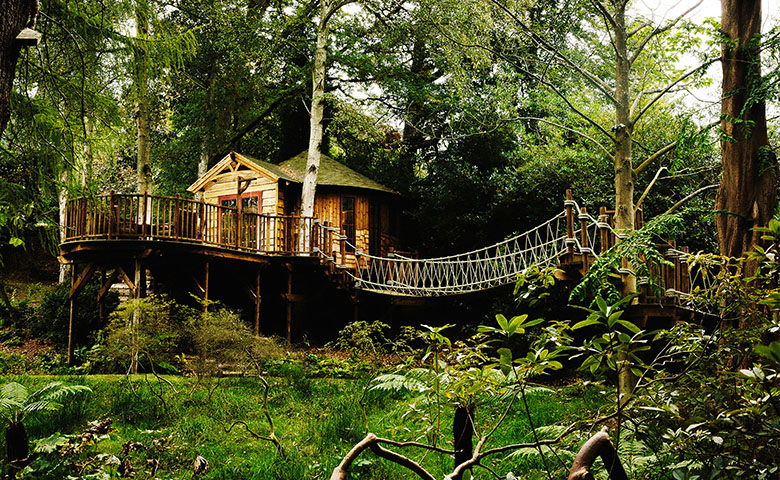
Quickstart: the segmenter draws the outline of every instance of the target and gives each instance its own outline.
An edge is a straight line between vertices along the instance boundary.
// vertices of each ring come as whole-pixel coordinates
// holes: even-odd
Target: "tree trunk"
[[[150,141],[151,131],[151,115],[148,88],[149,64],[149,56],[145,42],[149,32],[149,17],[144,5],[137,4],[135,10],[137,37],[134,46],[134,63],[135,73],[134,77],[136,100],[137,151],[137,189],[140,194],[151,194],[151,145]]]
[[[454,437],[453,444],[453,448],[455,452],[454,459],[454,468],[466,461],[470,460],[473,455],[473,443],[474,425],[473,421],[474,407],[460,406],[456,408],[453,423],[453,433]],[[460,480],[463,476],[453,477],[453,480]]]
[[[607,470],[609,480],[628,480],[628,476],[618,456],[615,448],[609,438],[606,427],[604,427],[601,431],[590,438],[580,449],[569,472],[568,480],[586,480],[595,478],[590,470],[597,457],[601,457],[604,466]]]
[[[766,226],[773,215],[776,202],[777,165],[775,155],[770,151],[767,133],[765,102],[760,97],[761,80],[759,46],[761,15],[761,0],[721,0],[722,14],[721,28],[727,38],[722,45],[722,89],[721,126],[723,137],[721,141],[723,175],[715,200],[716,222],[720,254],[738,258],[760,242],[760,233],[752,231],[753,227]],[[746,265],[746,277],[755,272],[755,265]]]
[[[23,466],[20,461],[29,457],[29,442],[24,425],[20,422],[12,422],[5,428],[6,454],[8,469],[7,474],[8,478],[15,478],[15,475]]]
[[[325,0],[320,0],[320,17],[318,27],[317,40],[312,78],[313,87],[310,120],[310,131],[307,164],[301,198],[301,215],[305,217],[313,216],[316,185],[319,166],[322,153],[324,105],[327,49],[329,30],[329,2]]]
[[[20,55],[21,47],[16,40],[17,35],[27,26],[34,26],[38,11],[38,0],[0,0],[0,49],[0,135],[1,137],[10,118],[10,99],[17,62]]]
[[[633,197],[634,193],[634,177],[632,161],[632,133],[630,93],[630,63],[628,59],[627,32],[625,21],[625,7],[618,6],[614,17],[615,23],[614,28],[616,56],[615,83],[615,124],[612,129],[615,136],[615,214],[614,219],[616,229],[620,231],[633,230],[635,226]],[[636,381],[629,368],[627,355],[621,354],[619,359],[618,378],[620,401],[624,401],[633,390]],[[637,290],[636,277],[631,274],[622,274],[623,289],[621,294],[625,297],[635,294]]]
[[[68,196],[68,188],[70,176],[70,170],[68,166],[64,166],[60,176],[61,185],[59,187],[58,197],[59,215],[59,237],[60,243],[64,242],[66,235],[66,211]],[[59,276],[59,283],[67,281],[70,277],[70,270],[72,267],[70,264],[60,263]]]

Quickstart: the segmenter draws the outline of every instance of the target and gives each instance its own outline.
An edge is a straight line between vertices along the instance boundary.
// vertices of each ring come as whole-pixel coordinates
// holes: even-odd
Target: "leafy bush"
[[[63,282],[43,297],[41,304],[30,313],[21,318],[16,327],[28,329],[29,333],[32,337],[47,340],[59,346],[66,346],[68,341],[69,309],[68,295],[70,288],[67,282]],[[119,305],[119,297],[117,292],[110,291],[104,295],[103,300],[105,318],[101,321],[99,313],[99,307],[96,301],[100,286],[96,280],[87,284],[77,298],[75,304],[75,308],[78,313],[78,321],[73,324],[73,342],[76,347],[92,345],[97,339],[97,332],[106,327],[108,315]]]
[[[419,349],[422,345],[421,332],[413,327],[409,326],[400,327],[398,335],[393,338],[389,336],[391,327],[383,322],[375,321],[370,323],[365,321],[357,321],[348,324],[339,332],[335,341],[329,343],[327,347],[355,354],[379,355],[394,354],[409,354]]]
[[[140,370],[159,372],[180,372],[183,368],[201,376],[219,375],[226,370],[243,372],[258,367],[261,360],[280,356],[282,350],[274,340],[254,336],[238,314],[215,304],[206,312],[179,304],[165,297],[153,295],[137,301],[129,301],[121,304],[111,316],[110,325],[101,333],[101,341],[90,350],[88,370],[108,372],[126,372],[134,356],[138,357]]]

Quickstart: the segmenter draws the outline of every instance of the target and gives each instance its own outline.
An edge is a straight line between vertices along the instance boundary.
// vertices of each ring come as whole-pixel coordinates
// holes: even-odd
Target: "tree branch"
[[[346,480],[349,468],[356,458],[368,447],[377,455],[404,467],[412,471],[424,480],[435,480],[435,477],[429,473],[420,465],[407,457],[383,448],[379,444],[380,442],[393,444],[394,442],[379,438],[374,433],[368,433],[365,438],[356,444],[345,456],[339,464],[333,471],[329,480]]]
[[[674,141],[660,149],[646,159],[639,165],[634,169],[634,174],[637,175],[639,174],[646,168],[656,160],[668,152],[674,149],[677,145],[679,141]]]
[[[710,65],[721,60],[717,58],[708,61],[684,74],[669,84],[664,88],[631,120],[633,126],[657,101],[671,90],[675,86],[687,78],[699,71],[705,69]]]
[[[658,179],[660,175],[663,171],[667,171],[666,167],[659,168],[651,182],[648,185],[636,203],[634,207],[635,214],[639,209],[642,203]]]
[[[680,15],[662,27],[657,27],[643,39],[629,59],[629,64],[633,64],[644,49],[649,41],[656,36],[670,29],[697,7],[704,1],[700,0],[697,3]]]
[[[720,187],[718,183],[713,185],[709,185],[701,188],[690,194],[675,204],[664,213],[664,215],[673,213],[684,204],[688,201],[700,194],[706,191]]]
[[[585,480],[593,478],[590,468],[597,457],[601,457],[605,468],[608,470],[610,480],[628,480],[628,477],[617,454],[617,452],[607,433],[607,427],[603,427],[601,431],[590,438],[580,449],[575,459],[574,463],[569,473],[568,480]]]
[[[590,83],[604,94],[611,103],[617,104],[617,100],[611,87],[597,76],[576,64],[543,37],[535,32],[527,25],[513,12],[498,0],[491,1],[507,14],[511,19],[546,51],[559,59],[562,63],[578,72],[581,75]]]
[[[543,118],[535,117],[516,117],[515,120],[533,120],[548,124],[571,132],[576,134],[592,142],[598,147],[607,155],[609,159],[614,161],[614,155],[611,154],[610,151],[599,142],[592,137],[581,131]]]

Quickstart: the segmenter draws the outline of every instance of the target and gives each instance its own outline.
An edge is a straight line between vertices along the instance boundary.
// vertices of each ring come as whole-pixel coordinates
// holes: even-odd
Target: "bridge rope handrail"
[[[438,257],[418,259],[395,254],[388,258],[364,253],[355,245],[344,239],[345,247],[355,252],[355,269],[340,265],[345,274],[353,280],[356,288],[379,293],[404,296],[438,296],[474,292],[511,283],[526,269],[535,266],[551,266],[565,252],[595,255],[594,247],[599,241],[599,230],[608,229],[614,236],[615,230],[600,217],[596,218],[581,210],[574,200],[566,200],[564,209],[548,220],[527,231],[489,246],[458,254]],[[574,217],[572,211],[576,208],[576,218],[581,224],[580,229],[568,228]],[[323,257],[329,261],[335,260],[320,251]],[[587,241],[588,246],[583,246],[580,238]],[[586,229],[583,235],[583,225]]]

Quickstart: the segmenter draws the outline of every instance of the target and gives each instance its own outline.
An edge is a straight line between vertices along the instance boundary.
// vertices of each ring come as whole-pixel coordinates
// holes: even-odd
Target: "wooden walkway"
[[[211,269],[219,262],[233,262],[221,269],[236,289],[245,291],[255,306],[255,333],[260,332],[261,271],[269,265],[283,266],[286,271],[287,290],[282,294],[287,304],[287,337],[290,341],[291,305],[306,299],[293,292],[293,271],[297,268],[319,268],[332,281],[347,291],[363,290],[387,295],[421,297],[461,294],[513,283],[522,270],[531,266],[559,266],[570,278],[584,275],[599,256],[614,245],[619,238],[612,226],[612,213],[602,206],[596,218],[577,205],[568,190],[563,210],[552,219],[527,232],[490,247],[450,257],[419,259],[396,255],[391,258],[372,257],[355,248],[339,230],[314,218],[264,214],[177,197],[131,194],[112,194],[70,200],[67,204],[64,241],[60,246],[60,261],[74,265],[70,298],[72,318],[74,299],[94,273],[100,270],[102,278],[99,301],[115,281],[125,282],[135,299],[145,296],[146,271],[154,265],[163,276],[172,269],[184,272],[170,281],[187,283],[203,300],[210,300]],[[663,287],[678,299],[691,292],[691,284],[685,250],[666,245],[658,247],[667,254],[670,264],[653,273],[662,280]],[[675,305],[673,298],[657,298],[644,290],[643,303],[656,306]],[[637,228],[642,227],[642,214],[637,214]],[[620,272],[623,277],[633,273],[624,267]]]

